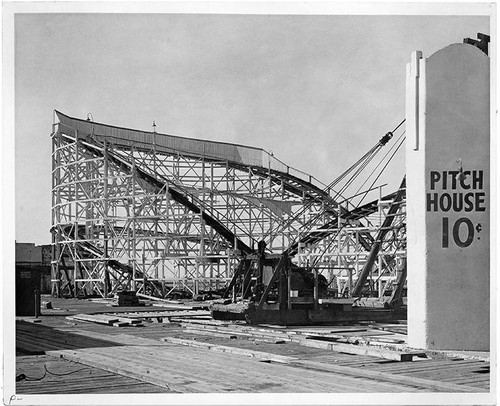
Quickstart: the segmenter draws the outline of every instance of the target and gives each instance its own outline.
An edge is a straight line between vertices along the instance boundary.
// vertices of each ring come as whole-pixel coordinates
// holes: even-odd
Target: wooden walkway
[[[45,355],[16,357],[16,369],[17,375],[24,374],[27,378],[17,382],[17,392],[24,394],[65,394],[92,393],[96,394],[115,393],[167,393],[172,392],[167,388],[163,388],[121,375],[108,372],[99,368],[94,368],[87,365],[68,361],[64,359],[60,359]]]
[[[172,318],[161,309],[161,318],[157,318],[151,308],[145,314],[152,322],[145,319],[142,327],[130,325],[121,327],[67,319],[63,316],[46,316],[37,324],[17,321],[16,326],[16,347],[23,355],[17,357],[16,374],[32,378],[44,378],[37,380],[23,379],[17,383],[17,393],[159,393],[179,392],[184,393],[369,393],[411,392],[426,393],[452,392],[457,393],[484,393],[490,390],[490,363],[484,360],[445,357],[420,358],[419,354],[406,349],[405,325],[357,325],[284,329],[277,326],[252,326],[194,319],[189,313],[184,320],[172,308]],[[140,311],[134,308],[133,313],[122,316],[140,319]]]

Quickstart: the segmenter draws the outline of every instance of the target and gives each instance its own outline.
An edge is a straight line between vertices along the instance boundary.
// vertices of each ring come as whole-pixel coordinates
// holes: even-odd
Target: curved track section
[[[267,238],[271,252],[283,252],[312,216],[323,210],[322,224],[334,218],[339,207],[315,178],[284,164],[262,149],[127,129],[73,118],[56,111],[52,136],[53,194],[54,261],[52,278],[59,287],[73,277],[76,286],[105,295],[102,288],[107,270],[116,261],[136,270],[131,289],[143,290],[140,274],[163,283],[170,289],[186,289],[192,292],[219,289],[227,282],[240,257],[254,253],[257,242]],[[82,248],[84,239],[96,254],[89,257],[78,256],[76,250]],[[76,224],[79,229],[78,236],[73,240],[63,231],[67,224]],[[75,262],[73,273],[66,273],[62,257],[72,257]]]
[[[230,230],[213,216],[209,212],[209,208],[203,205],[201,201],[197,200],[195,196],[190,194],[179,186],[172,186],[172,184],[158,179],[152,176],[138,166],[114,154],[108,150],[104,151],[104,147],[99,145],[90,143],[86,141],[81,141],[82,146],[91,153],[97,156],[103,156],[105,152],[109,160],[126,173],[135,175],[141,180],[146,182],[153,188],[156,194],[166,189],[173,199],[194,213],[200,214],[205,222],[224,238],[233,248],[241,250],[245,254],[254,253],[253,249],[249,247],[242,241]],[[74,142],[75,139],[65,135],[66,138]]]
[[[70,132],[77,132],[83,137],[96,140],[102,143],[106,141],[119,149],[133,149],[150,153],[153,147],[156,152],[173,155],[180,154],[188,158],[201,159],[207,161],[227,163],[228,167],[266,177],[270,177],[273,182],[282,185],[288,191],[300,197],[337,207],[337,204],[325,190],[327,186],[314,177],[285,164],[272,155],[260,148],[227,143],[210,141],[136,130],[83,120],[66,115],[56,110],[55,115],[61,128]]]

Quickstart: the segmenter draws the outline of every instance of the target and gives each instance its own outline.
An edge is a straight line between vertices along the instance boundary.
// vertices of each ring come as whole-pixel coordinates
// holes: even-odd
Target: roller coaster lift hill
[[[145,297],[170,297],[177,292],[187,292],[194,297],[203,292],[220,292],[222,299],[210,305],[214,319],[243,320],[251,323],[302,324],[351,321],[400,319],[406,317],[403,299],[406,278],[405,178],[396,192],[383,196],[378,180],[404,141],[403,121],[384,136],[356,162],[328,185],[279,161],[276,157],[259,148],[179,137],[118,127],[70,117],[56,111],[52,136],[53,191],[52,218],[52,293],[56,296],[98,295],[108,298],[123,290],[132,290]],[[365,203],[365,197],[378,190],[379,198]],[[379,153],[387,145],[391,146],[382,158]]]

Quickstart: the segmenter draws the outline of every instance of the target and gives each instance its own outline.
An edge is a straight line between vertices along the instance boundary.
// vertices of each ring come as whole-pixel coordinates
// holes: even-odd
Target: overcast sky
[[[490,33],[488,17],[458,16],[334,16],[137,14],[52,14],[16,14],[15,21],[15,124],[16,240],[21,242],[50,243],[51,201],[51,134],[52,112],[55,108],[68,115],[84,119],[90,111],[97,122],[150,131],[152,120],[157,121],[157,132],[257,146],[269,151],[289,165],[309,173],[326,183],[331,181],[398,124],[405,117],[405,70],[412,51],[422,50],[425,58],[444,46],[462,41],[466,37],[476,38],[477,32]],[[387,176],[394,190],[404,174],[404,156],[400,156]]]

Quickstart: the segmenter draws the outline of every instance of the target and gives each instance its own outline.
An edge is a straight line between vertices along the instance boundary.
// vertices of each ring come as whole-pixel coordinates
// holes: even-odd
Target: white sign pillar
[[[489,350],[489,308],[490,276],[489,245],[490,223],[490,167],[489,163],[490,137],[490,102],[489,57],[475,46],[466,44],[453,44],[424,59],[419,51],[413,53],[407,68],[406,126],[407,226],[408,274],[408,345],[418,348],[452,350]]]

